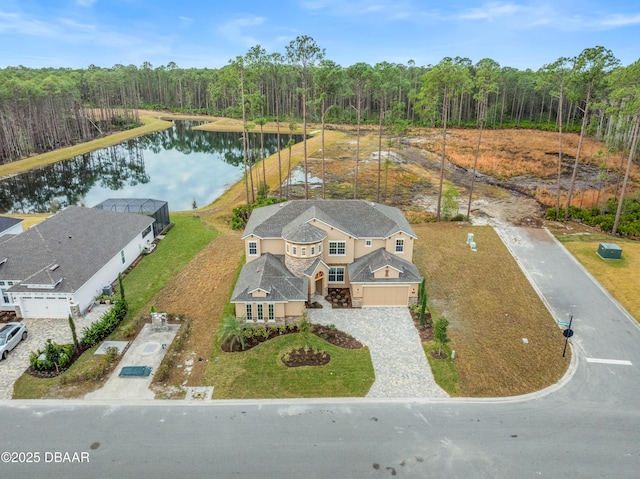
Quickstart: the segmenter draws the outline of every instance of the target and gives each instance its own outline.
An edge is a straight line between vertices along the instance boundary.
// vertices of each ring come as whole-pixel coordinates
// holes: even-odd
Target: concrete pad
[[[146,324],[127,350],[114,372],[101,389],[85,395],[85,399],[140,400],[154,400],[155,394],[149,388],[155,372],[158,368],[178,330],[180,325],[169,325],[169,331],[153,331],[150,324]],[[142,365],[152,368],[151,376],[131,378],[117,376],[123,367]]]

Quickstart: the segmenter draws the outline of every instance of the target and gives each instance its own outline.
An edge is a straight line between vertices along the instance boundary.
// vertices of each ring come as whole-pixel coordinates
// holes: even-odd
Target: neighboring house
[[[299,200],[258,208],[253,211],[242,237],[245,242],[246,261],[232,295],[231,302],[235,304],[236,316],[254,320],[275,321],[300,316],[309,298],[316,293],[326,297],[329,288],[349,288],[353,307],[382,306],[406,306],[416,302],[418,286],[422,279],[412,262],[413,246],[417,237],[401,211],[396,208],[360,200]]]
[[[154,237],[159,235],[170,223],[169,209],[167,201],[145,198],[110,198],[94,206],[97,209],[128,213],[135,213],[144,214],[155,219],[153,226],[154,233]]]
[[[119,273],[127,269],[153,239],[153,218],[141,214],[121,213],[74,206],[65,209],[20,234],[0,243],[0,309],[10,311],[15,310],[18,317],[39,318],[67,318],[69,314],[77,317],[89,308],[106,287],[116,280]]]
[[[0,236],[9,235],[14,235],[22,233],[23,229],[22,224],[23,219],[19,219],[10,217],[0,216]]]

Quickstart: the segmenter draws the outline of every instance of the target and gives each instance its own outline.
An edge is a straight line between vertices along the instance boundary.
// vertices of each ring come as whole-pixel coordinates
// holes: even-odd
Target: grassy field
[[[309,340],[309,347],[327,352],[332,358],[326,366],[287,368],[279,358],[286,352],[303,345],[300,335],[296,333],[275,338],[245,352],[224,353],[217,342],[213,349],[212,358],[219,357],[219,362],[211,361],[202,385],[214,385],[214,399],[280,398],[303,397],[361,397],[366,395],[374,381],[374,372],[368,349],[348,350],[334,346],[312,334]]]
[[[640,321],[640,276],[640,243],[629,240],[598,234],[568,234],[556,233],[556,237],[587,270],[593,275],[604,288],[612,294],[615,298],[636,320]],[[603,260],[596,253],[600,242],[615,243],[623,249],[622,260]]]
[[[431,311],[436,316],[446,317],[449,321],[450,349],[456,351],[455,368],[459,378],[459,395],[473,397],[507,396],[527,393],[547,387],[560,379],[568,367],[569,357],[562,359],[561,354],[564,339],[559,328],[500,239],[491,227],[471,227],[467,225],[432,223],[413,226],[419,238],[415,249],[414,262],[426,279]],[[479,251],[472,253],[465,243],[468,231],[474,231]],[[529,344],[523,344],[522,338],[528,338]]]

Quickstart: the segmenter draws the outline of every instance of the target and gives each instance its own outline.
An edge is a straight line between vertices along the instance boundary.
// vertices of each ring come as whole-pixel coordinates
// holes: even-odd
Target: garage
[[[363,298],[362,305],[363,307],[372,306],[407,306],[409,293],[408,289],[409,285],[400,285],[396,286],[386,285],[367,285],[363,287]]]
[[[66,297],[29,296],[20,297],[22,308],[22,316],[26,318],[66,318],[70,313],[69,303]]]

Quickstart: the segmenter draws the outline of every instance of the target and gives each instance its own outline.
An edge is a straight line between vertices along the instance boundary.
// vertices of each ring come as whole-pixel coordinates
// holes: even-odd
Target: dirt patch
[[[193,322],[192,331],[174,364],[183,364],[189,360],[193,360],[193,366],[186,377],[182,369],[173,369],[166,384],[182,384],[192,386],[200,385],[211,353],[211,349],[217,334],[219,323],[223,315],[243,252],[243,246],[239,233],[227,231],[222,233],[204,248],[154,299],[154,303],[159,311],[167,311],[178,315],[185,315],[191,318]]]

